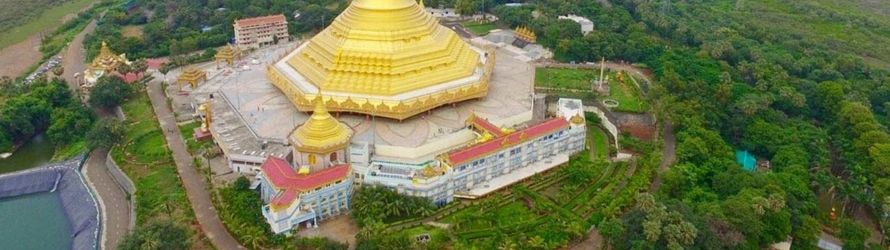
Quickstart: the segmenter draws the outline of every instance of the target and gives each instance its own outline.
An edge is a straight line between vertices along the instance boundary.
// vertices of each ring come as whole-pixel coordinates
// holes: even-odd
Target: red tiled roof
[[[496,152],[501,149],[506,145],[512,145],[536,138],[557,130],[564,128],[569,127],[569,123],[563,118],[557,117],[522,130],[514,132],[506,136],[500,137],[481,143],[467,147],[451,152],[446,155],[446,160],[453,166]]]
[[[487,120],[477,116],[473,115],[471,123],[478,129],[483,130],[490,133],[491,134],[495,137],[501,137],[507,134],[500,129],[500,128],[491,123]]]
[[[285,16],[281,14],[276,15],[264,16],[243,19],[235,20],[235,24],[242,27],[258,25],[262,24],[277,23],[285,22],[286,20]]]
[[[269,157],[261,167],[262,171],[271,183],[280,189],[285,189],[299,192],[311,190],[338,180],[348,177],[350,166],[347,164],[341,164],[313,173],[306,175],[300,175],[283,159],[276,157]]]
[[[288,206],[293,203],[299,195],[299,192],[292,190],[286,190],[285,192],[280,195],[279,195],[272,199],[270,203],[273,207],[277,207]]]
[[[118,72],[114,72],[113,74],[121,79],[126,83],[132,83],[137,81],[142,78],[143,74],[144,73],[135,73],[131,72],[126,74],[122,74]]]
[[[146,59],[146,63],[149,69],[155,69],[155,70],[159,69],[162,65],[168,61],[168,59],[164,58],[152,58],[150,59]]]

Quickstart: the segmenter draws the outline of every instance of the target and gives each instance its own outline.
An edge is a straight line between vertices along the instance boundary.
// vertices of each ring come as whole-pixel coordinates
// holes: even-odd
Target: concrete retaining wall
[[[136,210],[135,212],[136,205],[135,202],[136,198],[135,193],[136,193],[136,189],[135,185],[128,177],[118,166],[111,155],[111,151],[108,152],[106,159],[106,166],[111,176],[118,185],[120,187],[126,192],[129,198],[130,215],[130,219],[128,227],[132,231],[135,227]]]
[[[8,174],[0,176],[0,198],[17,196],[43,192],[53,192],[60,200],[70,224],[73,238],[71,249],[98,249],[99,218],[99,210],[95,198],[88,188],[78,170],[82,163],[81,159],[69,161],[55,164],[45,167]]]

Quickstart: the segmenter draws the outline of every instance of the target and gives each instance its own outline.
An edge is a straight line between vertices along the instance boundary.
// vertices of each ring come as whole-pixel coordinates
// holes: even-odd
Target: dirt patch
[[[626,124],[619,127],[620,132],[626,132],[630,135],[634,137],[647,142],[651,142],[653,140],[655,133],[655,127],[650,125],[644,124],[635,123],[631,124]]]
[[[350,244],[350,249],[354,249],[356,244],[356,240],[355,236],[358,232],[358,228],[350,219],[350,215],[340,215],[331,219],[320,222],[318,228],[307,228],[303,227],[299,228],[297,234],[301,237],[323,237],[344,243]]]
[[[42,55],[39,49],[41,43],[40,34],[30,36],[27,40],[12,45],[2,49],[0,49],[0,76],[8,76],[14,78],[22,75],[28,68],[37,63],[41,59]]]
[[[121,31],[123,36],[126,37],[142,38],[143,36],[143,31],[142,26],[124,26]]]

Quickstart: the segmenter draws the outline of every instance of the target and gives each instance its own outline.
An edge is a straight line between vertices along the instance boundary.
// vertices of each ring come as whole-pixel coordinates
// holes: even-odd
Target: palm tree
[[[533,237],[528,239],[527,242],[530,248],[536,249],[540,249],[544,247],[546,242],[545,241],[541,236],[536,235],[536,236]]]
[[[519,248],[518,244],[512,240],[508,240],[510,239],[503,241],[498,246],[498,250],[515,250]]]
[[[266,243],[266,238],[263,231],[256,227],[249,226],[247,223],[242,223],[241,228],[243,229],[242,234],[246,244],[252,249],[260,249]]]

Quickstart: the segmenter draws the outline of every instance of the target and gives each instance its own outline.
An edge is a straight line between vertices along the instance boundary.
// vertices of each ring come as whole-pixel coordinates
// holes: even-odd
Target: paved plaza
[[[374,144],[380,157],[401,157],[430,159],[436,155],[472,140],[474,136],[466,128],[465,121],[473,113],[488,119],[496,125],[511,126],[524,124],[532,120],[534,67],[522,56],[506,49],[497,49],[495,68],[487,97],[443,106],[402,121],[385,118],[375,118],[362,114],[336,113],[337,118],[356,130],[352,141],[365,141]],[[193,90],[186,86],[183,91],[174,98],[174,103],[181,113],[191,114],[197,104],[205,101],[213,94],[214,125],[223,138],[219,138],[223,147],[243,153],[260,156],[286,154],[287,136],[299,125],[306,121],[309,114],[298,111],[283,94],[266,78],[266,67],[277,61],[299,44],[295,42],[254,51],[240,59],[232,66],[205,63],[197,66],[208,73],[209,80]],[[169,92],[178,92],[176,84],[171,84]],[[169,73],[171,82],[180,72]]]

